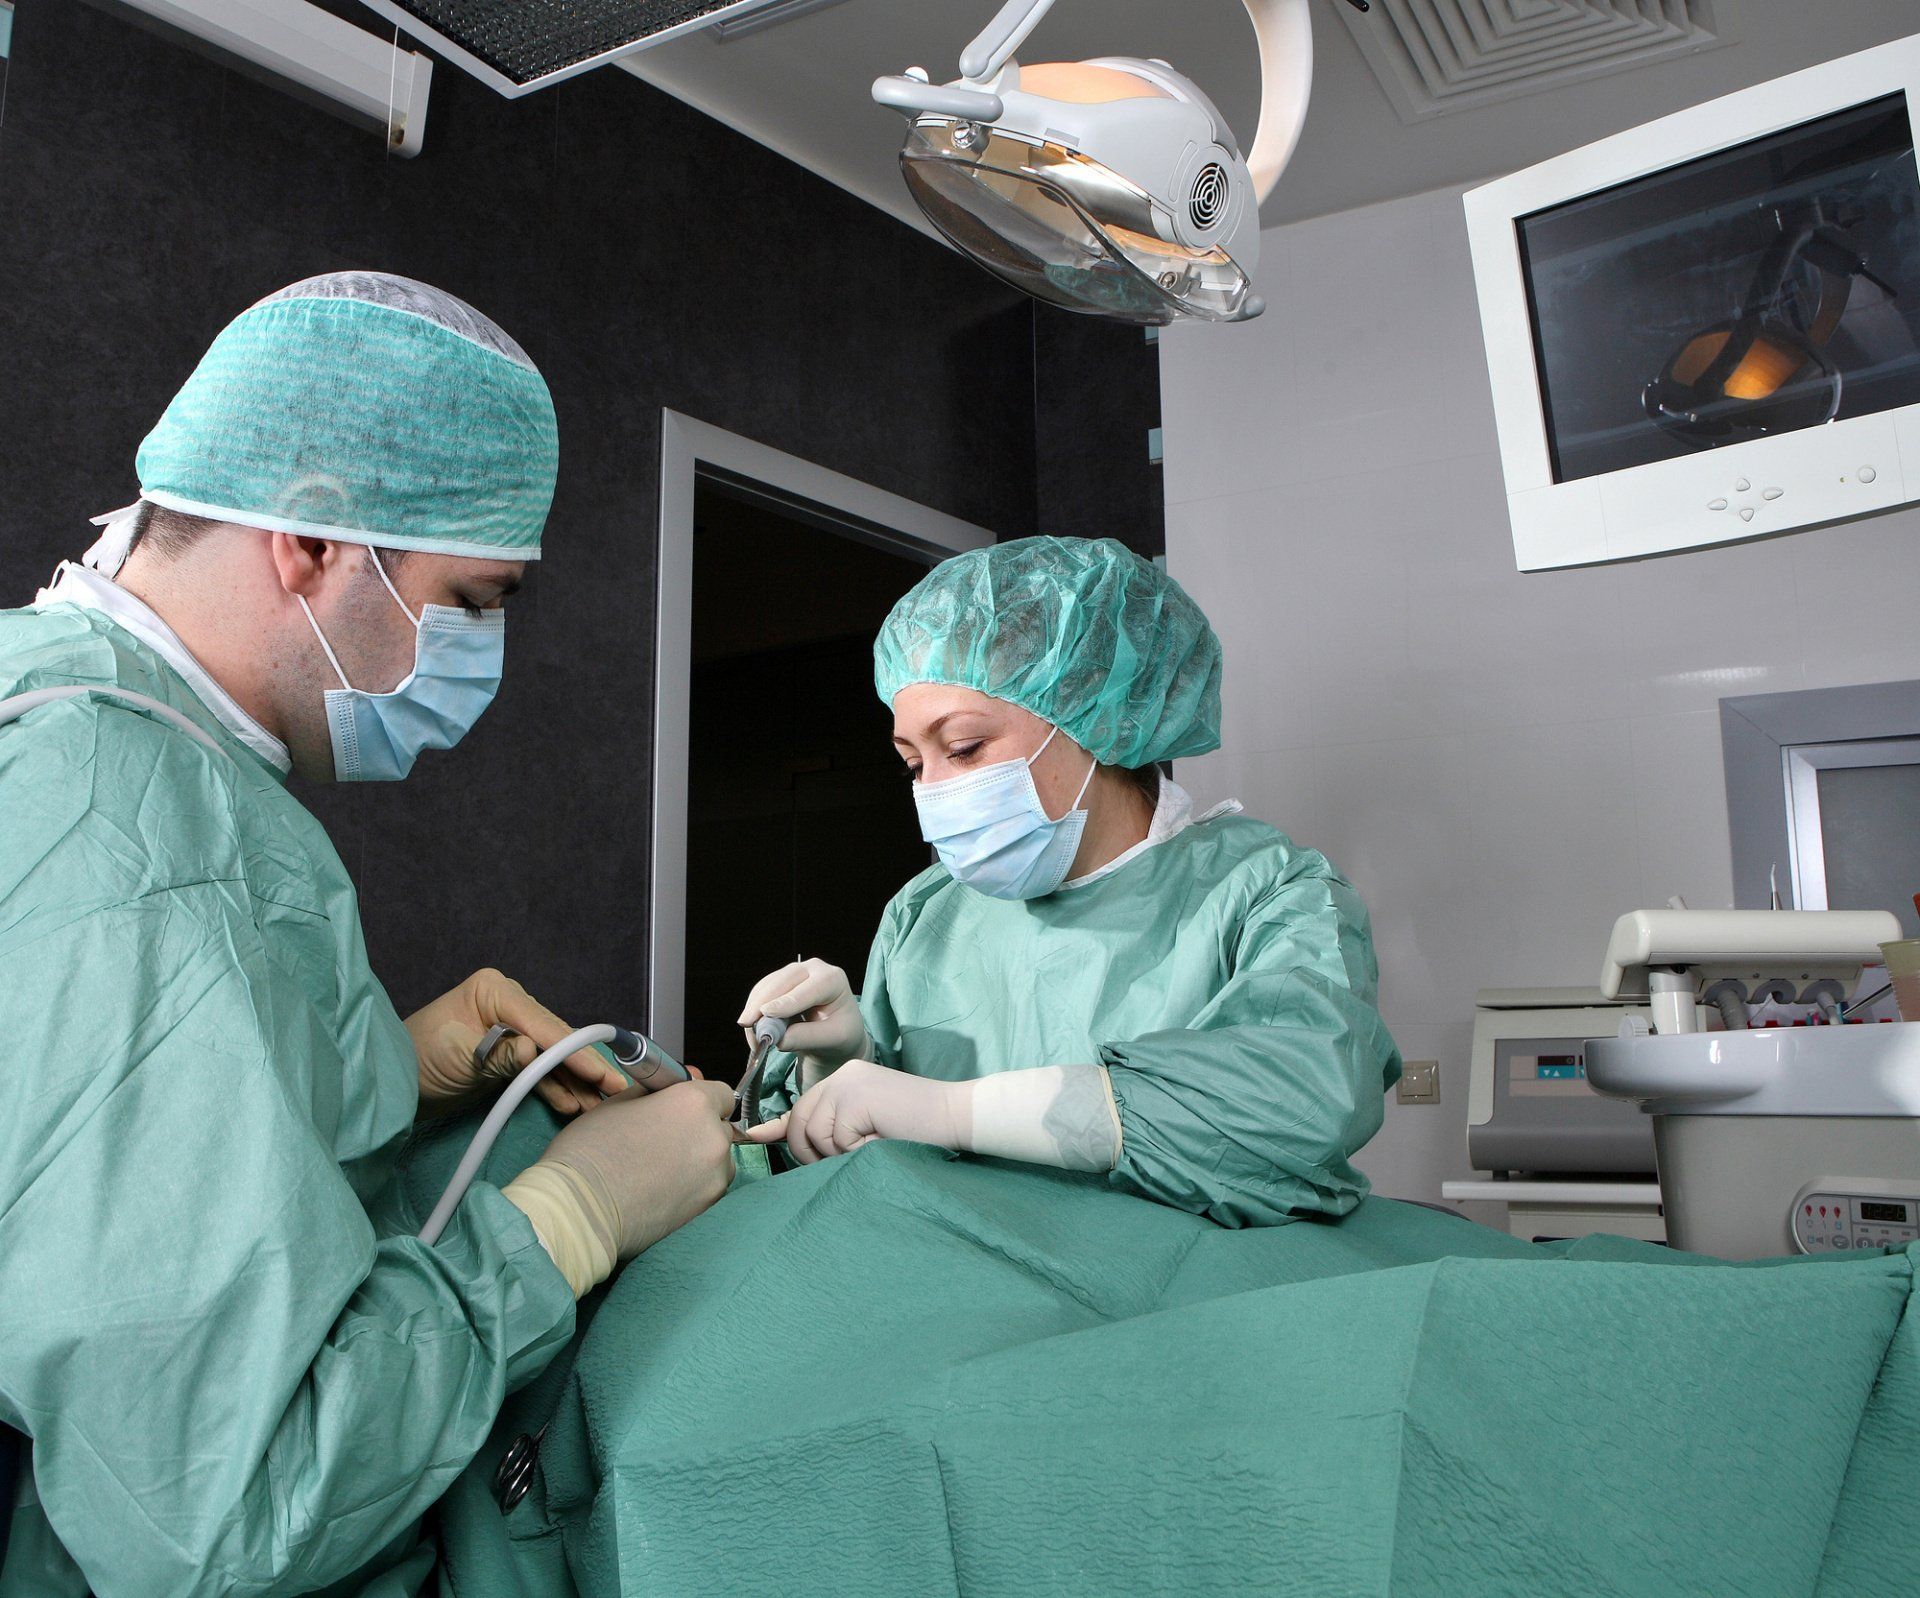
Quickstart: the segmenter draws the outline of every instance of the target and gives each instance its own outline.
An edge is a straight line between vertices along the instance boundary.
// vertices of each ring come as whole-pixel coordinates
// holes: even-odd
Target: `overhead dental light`
[[[1235,322],[1259,315],[1265,305],[1250,286],[1259,250],[1259,203],[1271,192],[1298,142],[1310,93],[1312,50],[1307,0],[1243,0],[1259,39],[1263,98],[1258,131],[1245,158],[1221,114],[1198,86],[1164,61],[1120,56],[1022,67],[1013,57],[1054,0],[1009,0],[960,57],[960,79],[939,86],[919,67],[874,82],[874,99],[911,119],[900,159],[911,196],[944,237],[989,270],[1037,298],[1074,311],[1140,324],[1167,324],[1183,317]]]

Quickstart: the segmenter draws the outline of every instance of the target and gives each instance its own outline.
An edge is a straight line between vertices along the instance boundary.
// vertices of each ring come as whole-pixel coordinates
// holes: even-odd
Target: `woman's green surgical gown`
[[[1132,1192],[1234,1226],[1276,1224],[1304,1212],[1346,1214],[1369,1189],[1349,1158],[1381,1127],[1384,1091],[1400,1077],[1400,1055],[1376,1008],[1377,969],[1364,905],[1319,853],[1297,847],[1272,827],[1235,814],[1198,821],[1103,876],[1035,900],[999,901],[960,885],[938,864],[916,877],[889,903],[871,953],[860,1003],[878,1062],[925,1077],[958,1081],[1021,1068],[1089,1062],[1106,1066],[1120,1115],[1124,1148],[1109,1180]],[[763,1098],[763,1113],[777,1113],[790,1098],[791,1056],[778,1089]]]
[[[0,731],[0,1367],[0,1420],[32,1437],[31,1480],[16,1505],[0,1595],[97,1593],[100,1598],[338,1590],[410,1591],[431,1561],[414,1524],[482,1445],[507,1391],[534,1375],[573,1331],[572,1296],[518,1209],[478,1183],[435,1248],[418,1244],[389,1170],[416,1110],[416,1060],[406,1030],[367,964],[351,883],[321,827],[155,654],[101,616],[58,605],[0,614],[0,697],[64,683],[112,683],[170,703],[215,735],[231,759],[131,706],[93,696],[46,705]]]

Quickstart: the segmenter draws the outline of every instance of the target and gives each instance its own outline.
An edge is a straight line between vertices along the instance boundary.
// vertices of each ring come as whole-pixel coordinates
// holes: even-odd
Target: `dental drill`
[[[753,1042],[748,1062],[735,1097],[732,1124],[737,1132],[743,1135],[752,1129],[758,1088],[768,1055],[783,1043],[790,1023],[784,1019],[762,1015],[754,1024],[752,1031]]]

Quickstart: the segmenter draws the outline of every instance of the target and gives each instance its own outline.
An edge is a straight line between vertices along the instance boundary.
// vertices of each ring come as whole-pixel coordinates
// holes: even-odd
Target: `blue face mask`
[[[342,781],[397,780],[407,777],[422,750],[451,748],[469,731],[496,694],[503,671],[505,618],[502,610],[489,610],[475,616],[460,608],[426,605],[416,617],[399,596],[375,550],[369,549],[373,564],[392,598],[416,629],[414,670],[390,692],[374,693],[353,689],[303,596],[299,601],[344,688],[326,690],[325,700],[337,779]]]
[[[1054,892],[1067,877],[1089,814],[1079,807],[1098,763],[1093,762],[1068,814],[1057,820],[1047,817],[1030,769],[1058,732],[1056,727],[1031,758],[1004,762],[934,784],[915,784],[914,793],[922,834],[955,879],[987,896],[1009,900],[1035,899]]]

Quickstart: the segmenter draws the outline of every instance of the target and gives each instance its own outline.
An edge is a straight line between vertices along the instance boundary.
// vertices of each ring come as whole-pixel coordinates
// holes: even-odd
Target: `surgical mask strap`
[[[1091,783],[1092,777],[1098,768],[1099,762],[1095,757],[1091,761],[1087,775],[1066,814],[1070,815],[1078,810]],[[1060,728],[1056,724],[1041,745],[1026,762],[1030,770],[1058,734]]]
[[[1097,759],[1091,759],[1088,773],[1069,810],[1069,814],[1079,809],[1093,777],[1098,768],[1099,763]]]
[[[329,662],[344,688],[353,692],[353,687],[304,596],[296,596]],[[421,623],[401,598],[386,572],[375,547],[368,545],[367,549],[376,571],[395,602],[417,631]]]
[[[303,594],[295,597],[305,613],[311,627],[336,675],[339,679],[343,687],[351,691],[352,685],[346,677],[344,671]]]
[[[379,576],[397,605],[417,629],[421,624],[421,618],[415,615],[404,602],[386,571],[376,548],[372,546],[367,546],[370,557]]]

